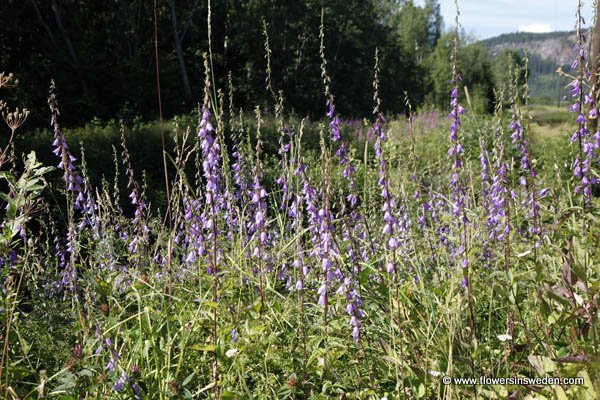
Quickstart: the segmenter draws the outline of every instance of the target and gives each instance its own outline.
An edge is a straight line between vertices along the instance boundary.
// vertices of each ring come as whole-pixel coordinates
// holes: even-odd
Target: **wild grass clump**
[[[213,88],[207,55],[204,99],[191,126],[182,119],[173,122],[168,158],[169,197],[152,177],[165,173],[150,160],[160,153],[131,147],[133,131],[125,126],[85,127],[83,145],[70,147],[78,132],[67,136],[60,125],[59,101],[52,86],[49,96],[52,136],[45,139],[55,158],[44,167],[31,152],[19,170],[10,140],[0,159],[5,184],[0,238],[2,357],[0,365],[1,394],[10,399],[321,398],[379,399],[384,398],[597,398],[599,393],[598,348],[599,236],[597,185],[600,134],[588,132],[588,119],[597,115],[596,103],[587,97],[584,44],[578,43],[577,72],[571,85],[576,126],[570,147],[568,137],[544,144],[532,132],[527,90],[512,71],[512,81],[500,90],[494,116],[474,115],[460,77],[460,57],[454,45],[449,119],[432,110],[414,113],[388,121],[380,108],[379,53],[375,53],[373,114],[361,121],[345,121],[336,110],[321,28],[321,76],[325,90],[322,118],[317,122],[286,115],[284,96],[274,90],[267,74],[267,88],[273,95],[272,109],[236,110],[231,88]],[[447,384],[443,377],[581,378],[574,384]],[[26,117],[25,112],[4,116],[13,134]],[[159,138],[156,127],[148,127],[148,142]],[[111,145],[98,150],[93,140]]]

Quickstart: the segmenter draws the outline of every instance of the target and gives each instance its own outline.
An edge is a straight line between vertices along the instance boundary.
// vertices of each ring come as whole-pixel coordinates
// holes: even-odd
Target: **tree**
[[[196,10],[199,0],[195,0],[189,13],[188,21],[180,31],[177,15],[175,0],[169,0],[170,11],[174,45],[177,57],[184,92],[187,100],[191,102],[193,99],[185,60],[184,51],[182,45],[184,39],[193,20],[194,13]]]
[[[338,111],[346,115],[362,116],[370,114],[374,53],[377,46],[380,50],[382,94],[385,111],[400,112],[404,109],[403,91],[409,91],[415,104],[422,100],[425,92],[424,77],[427,66],[422,62],[432,50],[441,26],[437,1],[427,0],[424,7],[417,6],[411,1],[403,2],[388,0],[307,0],[290,2],[285,0],[224,0],[211,3],[212,70],[217,88],[226,88],[229,71],[235,82],[236,105],[250,110],[257,104],[272,107],[273,100],[265,85],[266,69],[263,22],[267,25],[271,50],[271,76],[274,89],[283,91],[286,109],[302,114],[321,115],[325,109],[319,57],[319,26],[322,7],[325,15],[325,51]],[[74,0],[28,1],[7,0],[0,2],[0,12],[4,23],[0,35],[2,68],[17,72],[29,85],[14,93],[34,110],[46,110],[47,87],[51,77],[56,81],[65,125],[82,124],[95,117],[105,120],[141,116],[146,119],[155,118],[157,113],[154,62],[154,3],[142,0]],[[166,116],[193,110],[200,96],[203,72],[202,53],[208,50],[207,0],[168,0],[157,3],[158,47],[160,64],[162,99]],[[47,125],[43,113],[33,112],[29,120],[31,125]]]
[[[428,18],[428,43],[430,51],[433,51],[438,40],[441,36],[443,27],[443,19],[441,15],[440,3],[436,0],[425,0],[425,4],[424,9],[426,14]]]
[[[402,45],[407,55],[414,58],[418,63],[422,62],[433,50],[441,34],[442,20],[440,13],[440,8],[437,0],[426,0],[424,7],[416,6],[413,0],[408,0],[400,2],[385,2],[381,9],[386,9],[390,16],[386,19],[386,23]]]
[[[525,61],[521,51],[508,49],[504,49],[501,55],[498,55],[495,59],[492,68],[494,79],[498,84],[509,84],[514,79],[511,72],[517,70],[519,74],[518,79],[518,85],[525,85]],[[537,58],[532,58],[530,53],[528,69],[532,70],[533,62]]]
[[[463,83],[470,91],[473,106],[477,112],[493,112],[494,108],[494,82],[490,58],[487,49],[479,44],[473,44],[466,47],[461,50],[462,61],[460,64],[460,69],[463,79]]]
[[[480,111],[493,111],[494,101],[494,82],[491,64],[487,50],[481,44],[461,45],[465,42],[459,35],[458,66],[459,73],[462,77],[462,85],[468,87],[474,105]],[[452,49],[452,45],[455,33],[451,33],[441,37],[435,49],[429,59],[428,81],[431,89],[428,100],[435,105],[443,109],[449,109],[449,95],[451,88],[450,80],[452,67],[450,58]]]
[[[429,67],[427,73],[427,81],[430,88],[426,101],[445,110],[449,110],[449,94],[451,90],[451,86],[450,81],[452,77],[450,57],[451,58],[452,44],[454,33],[442,36],[438,41],[434,50],[427,60]]]

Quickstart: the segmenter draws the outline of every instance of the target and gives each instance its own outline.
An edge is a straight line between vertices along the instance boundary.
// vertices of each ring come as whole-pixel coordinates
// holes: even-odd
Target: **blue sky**
[[[458,21],[467,34],[473,35],[479,39],[484,39],[502,34],[520,31],[541,32],[573,30],[576,22],[575,14],[578,2],[577,0],[459,0],[460,17]],[[456,11],[454,0],[439,0],[441,11],[445,24],[445,29],[453,28]],[[588,0],[582,9],[582,13],[586,21],[586,28],[592,24],[592,1]]]

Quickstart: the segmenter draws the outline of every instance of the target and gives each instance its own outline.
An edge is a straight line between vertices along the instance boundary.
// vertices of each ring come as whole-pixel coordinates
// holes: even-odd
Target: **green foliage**
[[[366,316],[361,327],[362,345],[353,343],[344,313],[344,298],[331,298],[332,314],[325,334],[322,311],[308,291],[303,303],[291,294],[275,273],[266,275],[266,301],[263,305],[256,289],[259,277],[251,273],[254,263],[246,254],[242,236],[231,237],[219,281],[218,302],[212,300],[212,276],[205,274],[206,261],[199,261],[191,270],[175,259],[174,270],[180,272],[168,290],[160,278],[163,265],[148,254],[140,274],[133,275],[121,268],[97,273],[105,248],[116,249],[124,266],[136,260],[112,231],[96,244],[91,236],[79,237],[81,249],[90,248],[79,256],[81,308],[59,298],[40,294],[20,303],[11,336],[10,375],[21,398],[32,399],[43,393],[46,398],[135,398],[133,383],[138,385],[144,399],[209,398],[214,391],[211,378],[214,355],[219,363],[220,398],[322,398],[343,396],[356,399],[413,397],[436,398],[445,390],[437,373],[458,377],[474,377],[469,358],[476,364],[476,376],[584,377],[584,386],[543,387],[540,396],[595,396],[598,390],[595,357],[578,357],[574,345],[592,355],[592,343],[582,338],[574,344],[567,334],[573,325],[592,333],[586,312],[593,306],[597,275],[593,240],[597,227],[581,237],[581,225],[571,212],[567,193],[560,190],[569,181],[554,178],[552,169],[540,169],[540,179],[555,195],[543,203],[543,218],[557,226],[537,253],[515,233],[511,236],[513,256],[510,274],[503,272],[499,248],[485,268],[482,248],[474,243],[471,253],[480,278],[472,278],[478,341],[473,344],[465,332],[469,313],[460,273],[442,266],[451,263],[451,255],[439,250],[437,268],[420,267],[430,256],[426,238],[416,234],[411,239],[418,249],[406,264],[408,275],[392,290],[379,269],[379,257],[364,263],[360,283]],[[415,165],[411,161],[411,131],[406,119],[396,119],[386,126],[391,141],[385,146],[394,189],[411,193],[415,186],[411,176],[416,169],[427,186],[440,187],[447,178],[446,132],[449,124],[435,111],[415,116],[411,129],[415,139]],[[359,148],[350,155],[362,179],[357,189],[365,201],[365,215],[375,216],[380,206],[372,145],[366,139],[362,122],[346,125],[343,138]],[[477,176],[478,140],[494,131],[494,120],[480,114],[463,118],[466,161]],[[561,152],[561,141],[533,141],[536,165],[565,163],[571,156]],[[453,386],[453,392],[477,398],[502,398],[525,389],[520,386]],[[314,183],[326,179],[315,145],[318,127],[309,125],[305,133],[306,161]],[[37,260],[31,259],[27,292],[44,292],[38,285],[56,273],[52,270],[35,273]],[[272,249],[281,263],[289,265],[294,258],[296,237]],[[165,253],[168,241],[157,220],[150,223],[158,253]],[[279,235],[287,237],[284,213],[273,213],[271,218]],[[340,167],[333,167],[334,191],[343,195],[344,185]],[[113,128],[89,125],[95,137],[113,137]],[[509,315],[516,319],[515,333],[508,342],[498,339],[506,334]],[[265,163],[267,178],[275,180],[278,168],[275,160]],[[263,126],[267,139],[278,123],[268,119]],[[118,393],[114,389],[125,372],[130,379]],[[115,225],[128,226],[128,219],[112,214]],[[217,343],[211,341],[211,330],[216,317]],[[373,230],[380,231],[380,221],[369,216]],[[399,310],[403,316],[399,324],[389,310]],[[119,353],[113,371],[106,368],[114,359],[113,350]],[[342,269],[353,268],[350,260],[342,259]],[[440,225],[450,223],[449,216],[441,216]],[[565,261],[572,277],[564,278]],[[256,130],[248,119],[247,134]],[[482,209],[472,207],[473,219]],[[510,313],[518,305],[520,314]]]
[[[484,40],[479,43],[492,51],[498,46],[504,50],[492,56],[492,63],[495,82],[498,87],[503,83],[508,81],[511,62],[518,66],[520,72],[519,83],[523,84],[525,80],[525,69],[527,68],[529,91],[531,102],[560,105],[563,100],[568,94],[568,80],[556,73],[558,68],[569,71],[569,65],[562,65],[555,59],[546,59],[530,51],[527,55],[527,66],[525,64],[525,49],[540,46],[540,41],[548,41],[547,46],[555,48],[557,53],[561,53],[566,48],[570,49],[575,37],[574,32],[529,33],[521,32],[510,34],[506,34],[493,38]]]
[[[0,248],[5,249],[10,247],[12,241],[21,231],[31,218],[30,212],[35,209],[37,200],[45,186],[44,176],[54,168],[50,167],[44,167],[37,161],[35,152],[30,152],[26,158],[22,175],[17,178],[10,171],[0,171],[0,178],[7,181],[9,189],[9,193],[0,193],[0,198],[5,202],[5,215],[0,238]]]
[[[507,90],[514,81],[514,77],[515,71],[518,71],[517,85],[521,86],[525,84],[525,66],[524,56],[521,52],[507,49],[505,49],[502,54],[497,56],[493,61],[492,67],[494,79],[498,86],[504,85],[504,90]],[[527,68],[532,64],[528,63]],[[528,56],[529,61],[532,56]]]
[[[441,34],[441,26],[442,20],[440,14],[439,4],[435,1],[426,1],[423,7],[415,5],[414,1],[410,0],[402,3],[395,3],[387,9],[387,13],[390,19],[387,23],[393,30],[393,32],[408,57],[415,60],[420,63],[432,52]]]
[[[492,71],[492,65],[486,49],[479,44],[475,43],[461,47],[458,62],[458,71],[462,78],[463,83],[470,93],[473,106],[476,112],[491,112],[494,107],[494,77]],[[448,95],[452,86],[450,82],[452,76],[451,59],[452,43],[456,34],[451,33],[441,37],[429,59],[428,81],[431,86],[428,102],[443,110],[449,109]],[[459,43],[463,43],[463,38],[459,38]]]
[[[370,115],[371,106],[368,96],[355,96],[370,91],[374,48],[380,47],[382,77],[387,82],[382,92],[385,110],[395,113],[404,111],[403,92],[409,92],[415,104],[421,104],[427,91],[423,81],[428,66],[425,62],[441,33],[442,22],[438,1],[429,0],[421,7],[411,1],[402,3],[379,0],[357,1],[284,1],[246,0],[241,2],[213,1],[211,10],[212,64],[215,82],[225,88],[230,71],[233,79],[236,107],[251,108],[257,103],[265,106],[272,96],[265,88],[265,72],[266,65],[262,21],[266,22],[272,53],[272,82],[276,91],[283,90],[287,108],[301,115],[322,113],[323,102],[319,100],[322,90],[319,75],[319,43],[318,34],[322,6],[324,14],[326,55],[330,60],[329,70],[339,111],[346,115]],[[141,0],[126,2],[111,1],[74,3],[46,2],[20,2],[9,0],[1,3],[0,12],[8,23],[0,34],[0,65],[19,70],[27,86],[16,91],[13,95],[37,110],[45,109],[46,85],[51,78],[57,82],[65,115],[64,126],[83,125],[96,116],[104,121],[123,119],[130,124],[136,115],[150,121],[157,116],[154,57],[153,4]],[[158,45],[163,108],[168,116],[187,112],[198,103],[202,75],[202,53],[208,50],[207,1],[173,1],[157,2]],[[47,124],[42,112],[31,116],[33,127]],[[178,42],[173,40],[173,32],[177,34]]]

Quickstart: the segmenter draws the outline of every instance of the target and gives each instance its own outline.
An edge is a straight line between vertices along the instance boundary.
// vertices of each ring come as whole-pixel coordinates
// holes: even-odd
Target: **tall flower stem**
[[[520,155],[520,167],[522,171],[519,182],[522,187],[522,195],[521,206],[525,213],[525,217],[529,224],[528,232],[531,237],[533,247],[534,255],[537,259],[537,249],[540,245],[540,239],[542,232],[539,226],[539,206],[537,198],[535,179],[537,174],[532,161],[531,154],[528,103],[528,61],[526,52],[525,59],[525,85],[524,89],[525,107],[527,111],[526,121],[523,126],[523,116],[519,105],[520,101],[518,77],[518,71],[514,71],[513,83],[512,114],[513,114],[510,126],[512,130],[512,141]]]
[[[333,240],[334,230],[332,225],[331,204],[331,169],[329,149],[326,144],[323,129],[321,126],[320,137],[321,154],[324,163],[323,167],[324,183],[322,198],[323,203],[321,208],[318,212],[319,232],[320,241],[319,244],[319,257],[321,261],[321,285],[318,290],[319,299],[318,304],[323,307],[323,322],[325,341],[325,354],[329,354],[329,346],[328,333],[329,329],[328,316],[330,310],[329,305],[329,287],[331,283],[334,253],[333,246]],[[325,356],[325,371],[328,367],[328,360]]]
[[[373,113],[375,120],[373,127],[376,139],[375,144],[375,153],[379,167],[379,176],[378,183],[381,188],[380,194],[383,200],[382,210],[384,214],[383,219],[384,226],[383,231],[386,254],[384,279],[388,288],[388,303],[390,323],[390,334],[395,351],[397,340],[396,333],[398,329],[402,335],[402,324],[403,320],[400,291],[400,281],[398,259],[399,245],[407,241],[405,224],[398,221],[398,209],[396,201],[390,190],[390,183],[387,162],[384,151],[384,144],[387,138],[384,129],[385,118],[380,110],[381,102],[379,95],[379,56],[376,50],[375,74],[373,83],[374,93],[373,99],[375,103]],[[397,380],[396,391],[402,386],[406,398],[408,395],[406,386],[401,384],[404,379],[404,367],[397,362],[395,368],[396,382]],[[399,344],[400,360],[406,360],[402,344]],[[397,325],[394,326],[394,319]],[[404,219],[404,215],[399,218]]]
[[[160,74],[159,52],[158,47],[158,25],[157,0],[154,0],[153,5],[154,27],[154,47],[155,69],[156,78],[157,98],[159,113],[159,117],[161,133],[162,156],[164,175],[164,180],[167,199],[167,210],[166,217],[168,221],[168,240],[167,265],[168,283],[167,288],[168,305],[167,314],[170,314],[172,303],[172,252],[173,242],[172,238],[173,228],[171,201],[170,183],[167,164],[166,137],[163,119],[163,113],[161,93]],[[166,322],[170,328],[169,317]]]
[[[300,308],[300,324],[301,338],[303,353],[303,371],[302,380],[303,384],[308,379],[307,368],[308,355],[307,344],[305,308],[305,272],[306,268],[304,255],[305,251],[304,246],[303,235],[304,229],[303,225],[304,209],[304,204],[300,186],[302,179],[294,179],[294,191],[291,195],[292,203],[287,212],[294,220],[292,226],[296,239],[296,254],[297,258],[294,261],[294,266],[296,271],[297,281],[295,286],[298,291],[298,300]],[[299,133],[291,143],[292,160],[294,168],[294,177],[304,173],[301,142],[304,131],[305,118],[300,123]]]
[[[78,284],[78,272],[76,266],[76,253],[77,249],[75,215],[75,209],[82,209],[85,201],[82,190],[82,179],[77,170],[74,164],[75,158],[70,152],[65,135],[59,125],[58,120],[59,113],[58,104],[55,93],[55,86],[54,81],[51,81],[50,92],[48,102],[51,112],[51,125],[54,132],[53,153],[61,159],[58,168],[64,171],[63,177],[66,187],[67,211],[67,242],[68,260],[63,271],[63,284],[68,284],[70,290],[73,295],[73,307],[78,309],[79,315],[83,315]]]
[[[201,141],[203,175],[206,181],[205,194],[205,208],[203,216],[203,227],[206,231],[207,237],[211,244],[208,273],[213,277],[212,292],[212,300],[214,304],[218,303],[220,264],[222,258],[219,237],[219,213],[223,206],[223,199],[221,187],[221,150],[220,137],[210,121],[211,116],[210,103],[210,72],[208,59],[205,53],[204,59],[205,75],[205,89],[201,120],[198,135]],[[218,336],[217,309],[216,305],[213,309],[212,322],[212,343],[214,347],[213,372],[214,393],[216,398],[220,398],[218,354]]]
[[[252,198],[251,200],[254,205],[254,215],[251,219],[250,226],[254,236],[255,244],[253,254],[256,259],[257,265],[257,272],[259,279],[259,290],[261,306],[260,307],[260,317],[264,315],[266,303],[265,284],[265,276],[266,270],[264,262],[267,255],[265,246],[267,242],[266,219],[267,208],[266,203],[267,191],[262,187],[263,171],[261,158],[262,146],[262,134],[261,130],[263,121],[260,107],[256,106],[255,113],[257,124],[257,131],[256,129],[257,139],[255,154],[256,158],[254,168],[254,177],[252,187]]]
[[[456,23],[456,29],[453,41],[452,60],[452,78],[451,83],[453,87],[451,94],[451,105],[452,109],[450,115],[451,120],[450,133],[451,146],[449,152],[450,156],[453,158],[452,167],[452,178],[450,184],[452,191],[452,214],[458,221],[458,225],[460,232],[460,245],[457,256],[461,259],[463,275],[462,285],[466,288],[469,309],[470,343],[473,343],[475,336],[475,319],[471,289],[469,258],[469,247],[468,234],[469,220],[467,216],[466,204],[467,196],[463,175],[463,159],[464,149],[460,139],[459,133],[461,124],[460,115],[465,113],[464,109],[459,103],[459,82],[463,80],[458,71],[458,51],[459,27],[458,16],[459,14],[457,1],[455,1],[457,12],[455,21]],[[471,357],[472,368],[474,371],[474,361]]]

